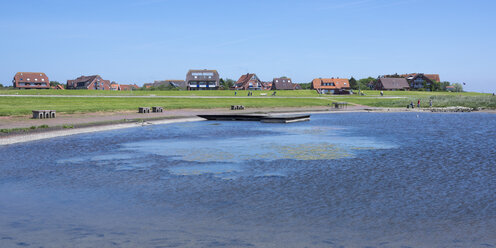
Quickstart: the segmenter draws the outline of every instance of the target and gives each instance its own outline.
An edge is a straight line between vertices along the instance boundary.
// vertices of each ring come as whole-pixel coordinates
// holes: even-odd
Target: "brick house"
[[[326,93],[337,94],[349,94],[348,90],[352,89],[351,88],[350,84],[348,79],[342,78],[317,78],[312,80],[311,88],[316,90],[320,93],[322,94]]]
[[[272,82],[271,90],[296,90],[301,89],[301,86],[298,84],[294,84],[291,79],[291,78],[282,77],[280,78],[274,78]]]
[[[220,86],[220,80],[219,73],[215,70],[208,70],[189,70],[186,76],[186,80],[187,90],[218,90]]]
[[[237,90],[261,90],[262,88],[262,83],[260,79],[254,74],[247,73],[247,74],[241,76],[238,80],[234,85],[234,89]]]
[[[138,90],[139,88],[140,87],[135,84],[120,84],[119,86],[121,91],[129,91]]]
[[[409,90],[410,86],[408,82],[405,78],[391,78],[383,77],[376,80],[378,81],[374,83],[373,88],[373,89],[378,90]]]
[[[268,81],[269,82],[261,82],[262,84],[262,90],[270,90],[272,87],[272,82]]]
[[[13,87],[19,89],[50,89],[49,79],[48,78],[45,73],[39,72],[17,72],[14,77],[13,81]]]
[[[158,87],[160,86],[171,87],[179,89],[186,90],[187,88],[187,86],[186,81],[182,80],[163,80],[157,81],[157,80],[153,82],[155,83],[149,84],[148,88],[151,87]],[[145,84],[144,87],[147,87]]]
[[[104,80],[98,75],[93,75],[91,76],[81,76],[73,80],[67,80],[67,85],[66,89],[79,89],[98,90],[111,90],[111,84],[109,80]]]
[[[120,91],[120,85],[114,82],[111,82],[110,86],[110,90],[115,91]]]
[[[413,73],[409,74],[405,74],[400,76],[407,79],[411,89],[417,89],[424,88],[429,89],[433,82],[440,82],[440,79],[439,74],[430,74],[417,73]]]

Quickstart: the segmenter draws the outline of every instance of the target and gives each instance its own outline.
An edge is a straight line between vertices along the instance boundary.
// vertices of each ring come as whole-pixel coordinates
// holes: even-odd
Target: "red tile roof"
[[[135,85],[137,84],[130,85],[132,84],[127,85],[123,84],[120,84],[120,90],[123,91],[129,91],[139,89],[139,86]]]
[[[418,74],[422,74],[426,77],[432,81],[435,81],[440,82],[440,78],[439,74],[431,74],[415,73],[412,73],[408,74],[404,74],[400,76],[406,78],[410,77],[414,77],[418,75]]]
[[[13,86],[16,88],[33,88],[48,89],[50,88],[49,81],[49,80],[45,73],[39,72],[17,72],[14,77],[13,82]]]
[[[313,89],[323,89],[327,90],[342,89],[349,89],[351,88],[348,79],[340,78],[317,78],[312,81],[312,85]]]

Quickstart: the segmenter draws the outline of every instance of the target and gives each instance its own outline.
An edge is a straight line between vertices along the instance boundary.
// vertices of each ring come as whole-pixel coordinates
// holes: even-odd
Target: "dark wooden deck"
[[[204,118],[208,120],[225,121],[259,121],[269,123],[286,123],[304,121],[310,121],[310,115],[275,115],[259,114],[261,115],[253,114],[225,114],[223,115],[198,115],[198,117]]]

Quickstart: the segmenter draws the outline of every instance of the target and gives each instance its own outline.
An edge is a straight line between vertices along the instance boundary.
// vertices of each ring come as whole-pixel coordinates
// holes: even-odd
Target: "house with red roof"
[[[414,73],[409,73],[411,74],[405,74],[400,76],[407,79],[411,89],[419,89],[421,88],[430,89],[431,85],[435,82],[440,82],[440,79],[439,74],[434,74]]]
[[[292,82],[291,78],[283,77],[279,77],[281,78],[274,78],[272,82],[271,90],[297,90],[301,89],[301,86]]]
[[[410,86],[408,82],[405,78],[391,78],[383,77],[376,80],[378,81],[374,83],[373,88],[373,89],[378,90],[409,90]]]
[[[45,73],[39,72],[17,72],[14,77],[13,81],[13,87],[19,89],[50,89],[49,79],[48,78]]]
[[[262,88],[262,83],[260,79],[253,73],[248,73],[246,74],[241,76],[238,80],[234,85],[234,89],[237,90],[261,90]]]
[[[120,85],[115,82],[111,82],[110,86],[110,90],[115,91],[120,91],[121,89],[120,90]]]
[[[120,84],[120,90],[123,91],[129,91],[138,90],[139,88],[140,87],[135,84]]]
[[[67,84],[66,89],[79,89],[98,90],[111,90],[111,85],[110,80],[105,80],[100,77],[102,76],[97,75],[93,75],[91,76],[81,76],[73,80],[67,80]]]
[[[320,93],[322,94],[326,93],[335,94],[349,94],[349,91],[347,91],[351,89],[351,87],[348,79],[344,78],[315,78],[317,79],[313,79],[312,83],[311,88],[316,90]]]

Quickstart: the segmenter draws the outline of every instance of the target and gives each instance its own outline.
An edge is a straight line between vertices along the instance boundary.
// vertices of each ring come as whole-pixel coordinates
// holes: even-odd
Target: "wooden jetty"
[[[257,114],[221,114],[217,115],[198,115],[198,117],[204,118],[208,120],[225,121],[258,121],[266,123],[286,123],[306,121],[310,121],[310,115],[306,114],[307,115],[279,115]]]

